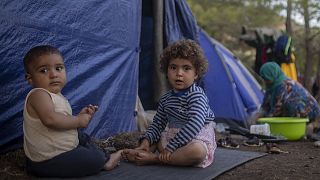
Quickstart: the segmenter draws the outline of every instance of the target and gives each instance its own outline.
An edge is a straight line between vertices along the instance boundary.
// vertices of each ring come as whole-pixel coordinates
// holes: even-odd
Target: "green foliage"
[[[205,30],[208,34],[216,39],[228,48],[248,66],[252,67],[254,62],[254,49],[240,42],[239,38],[241,34],[241,26],[254,27],[272,27],[284,24],[284,19],[278,15],[280,10],[281,10],[280,5],[272,5],[270,0],[247,1],[241,0],[187,0],[195,17],[196,17],[198,25]]]
[[[259,28],[264,27],[285,30],[285,24],[286,6],[288,0],[209,0],[187,0],[195,17],[196,17],[198,25],[202,28],[211,36],[219,41],[229,49],[248,67],[253,67],[255,58],[255,49],[238,40],[241,34],[241,27],[244,26],[252,28]],[[303,18],[302,6],[307,2],[309,7],[311,24],[318,24],[318,27],[311,28],[311,36],[314,40],[312,46],[315,55],[313,57],[315,60],[320,59],[320,41],[318,40],[320,35],[320,5],[319,0],[291,0],[293,6],[292,13],[293,17],[299,15]],[[298,71],[303,74],[305,63],[305,54],[304,26],[300,23],[296,22],[292,18],[293,32],[293,40]],[[314,66],[316,69],[317,65]]]

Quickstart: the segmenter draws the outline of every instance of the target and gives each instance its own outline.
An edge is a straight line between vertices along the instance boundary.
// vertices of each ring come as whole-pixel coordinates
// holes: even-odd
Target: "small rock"
[[[320,147],[320,141],[315,141],[314,144],[315,147]]]

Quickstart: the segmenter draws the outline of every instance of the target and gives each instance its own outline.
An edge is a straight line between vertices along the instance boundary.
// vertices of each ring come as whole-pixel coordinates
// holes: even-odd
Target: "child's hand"
[[[173,154],[171,152],[165,149],[164,151],[159,154],[159,160],[162,162],[166,163],[170,162],[171,158],[171,154]]]
[[[90,104],[88,106],[83,108],[80,112],[77,117],[78,117],[79,121],[79,126],[83,128],[87,127],[94,113],[97,111],[98,107],[99,106],[95,106]]]
[[[79,127],[83,128],[87,127],[92,117],[93,116],[87,113],[80,113],[77,115],[79,123]]]
[[[79,114],[90,114],[91,116],[98,110],[98,106],[96,106],[89,104],[88,106],[83,108],[80,112]]]

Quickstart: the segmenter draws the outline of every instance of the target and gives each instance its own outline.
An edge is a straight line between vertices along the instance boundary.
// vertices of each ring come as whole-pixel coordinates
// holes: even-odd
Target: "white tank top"
[[[67,115],[72,115],[72,110],[68,101],[62,94],[55,94],[41,88],[35,88],[30,91],[27,96],[25,101],[23,114],[24,118],[23,124],[24,138],[24,150],[27,157],[33,161],[38,162],[50,159],[62,153],[69,151],[73,149],[77,146],[79,142],[77,129],[69,130],[57,130],[49,128],[42,124],[41,120],[36,118],[31,117],[28,112],[26,107],[27,101],[30,95],[34,90],[39,89],[46,91],[50,95],[54,105],[55,111]]]

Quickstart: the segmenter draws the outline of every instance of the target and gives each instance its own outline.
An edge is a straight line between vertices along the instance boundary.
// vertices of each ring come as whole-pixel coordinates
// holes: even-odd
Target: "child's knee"
[[[207,150],[205,146],[203,144],[199,143],[195,143],[194,146],[196,146],[192,148],[193,150],[191,158],[192,156],[192,158],[197,164],[200,163],[206,158],[207,154]]]

